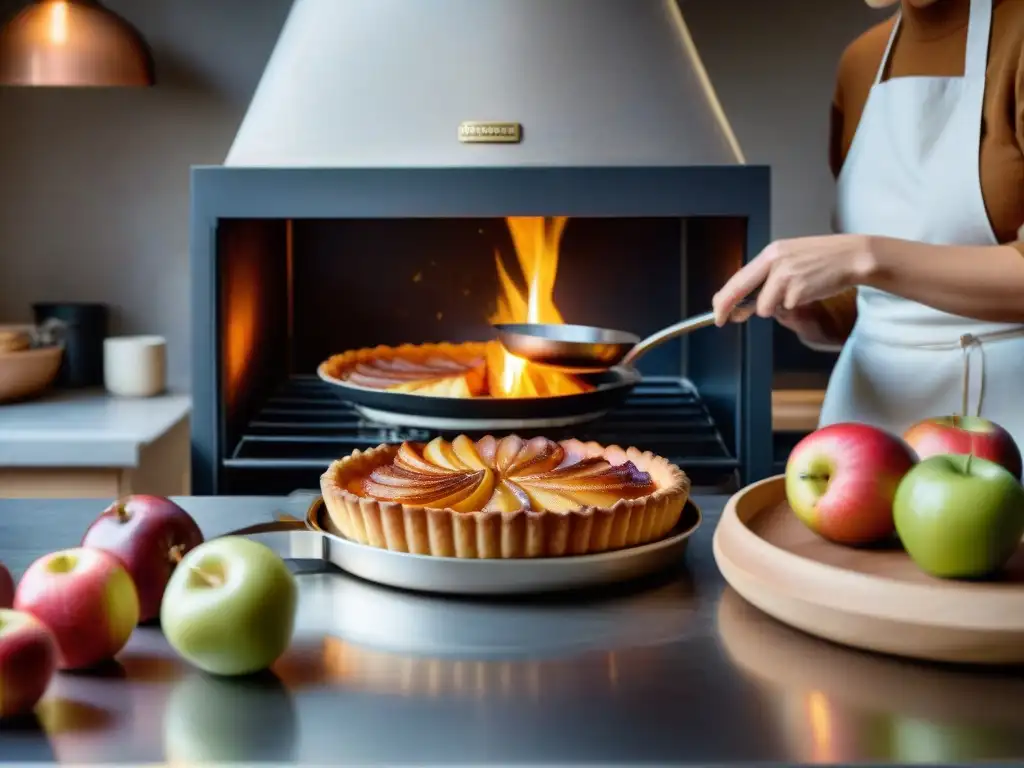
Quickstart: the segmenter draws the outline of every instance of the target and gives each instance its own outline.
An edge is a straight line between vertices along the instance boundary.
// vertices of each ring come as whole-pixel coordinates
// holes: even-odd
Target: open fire
[[[497,340],[482,342],[407,344],[397,347],[379,347],[354,350],[334,356],[321,365],[321,374],[331,381],[345,382],[359,387],[422,396],[462,399],[469,398],[519,399],[550,398],[592,392],[596,387],[579,377],[532,363],[513,355]],[[564,217],[516,217],[506,219],[516,257],[525,285],[519,288],[499,253],[495,253],[499,287],[496,309],[489,319],[493,323],[564,323],[554,300],[554,293],[562,235],[568,220]]]
[[[554,301],[554,292],[562,234],[568,221],[568,217],[511,217],[506,219],[511,235],[516,256],[526,283],[525,294],[515,285],[498,252],[495,256],[500,290],[496,312],[490,318],[491,323],[535,323],[562,324],[564,320]],[[530,363],[513,355],[498,343],[491,343],[487,350],[488,389],[491,396],[521,398],[569,395],[587,391],[593,387],[577,377]]]

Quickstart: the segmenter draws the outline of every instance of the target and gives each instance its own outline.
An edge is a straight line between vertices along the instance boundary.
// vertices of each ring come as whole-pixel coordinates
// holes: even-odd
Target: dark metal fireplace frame
[[[318,219],[522,216],[728,218],[745,220],[743,259],[749,262],[770,240],[770,175],[767,167],[733,166],[725,167],[591,167],[294,169],[193,167],[190,229],[193,366],[192,471],[193,492],[201,496],[223,493],[222,473],[228,450],[223,400],[218,255],[218,223],[226,219]],[[688,339],[688,359],[701,361],[687,372],[715,420],[727,420],[735,440],[737,465],[742,481],[750,483],[773,473],[771,409],[772,365],[772,325],[757,319],[740,327],[700,333]],[[705,271],[704,282],[722,279],[721,269]],[[739,344],[723,344],[720,334],[739,334]],[[714,259],[715,253],[693,253],[687,259]],[[712,285],[703,285],[701,295],[711,296]]]

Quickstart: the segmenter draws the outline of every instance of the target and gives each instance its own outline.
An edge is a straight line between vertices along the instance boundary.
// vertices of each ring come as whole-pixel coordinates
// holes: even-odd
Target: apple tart
[[[582,555],[646,544],[665,537],[679,521],[690,490],[690,478],[664,458],[634,448],[608,447],[573,439],[556,442],[542,437],[524,439],[517,436],[472,438],[462,435],[449,442],[439,437],[428,443],[386,444],[336,460],[321,477],[321,491],[331,521],[343,535],[353,541],[398,552],[460,558],[516,558]]]
[[[466,398],[482,396],[487,394],[486,367],[486,343],[466,343],[460,344],[443,343],[416,345],[408,344],[393,348],[384,346],[355,350],[332,356],[322,366],[322,371],[332,378],[361,387],[439,397]]]
[[[354,350],[333,356],[319,366],[320,375],[333,381],[370,389],[446,398],[471,398],[504,396],[503,375],[509,356],[498,341],[481,342],[421,344],[407,344],[396,347],[381,346]],[[551,397],[591,391],[595,386],[575,375],[528,366],[519,372],[517,397]]]

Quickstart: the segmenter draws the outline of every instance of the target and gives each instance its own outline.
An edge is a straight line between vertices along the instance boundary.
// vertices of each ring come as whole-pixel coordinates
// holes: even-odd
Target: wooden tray
[[[796,519],[785,499],[784,478],[778,475],[745,488],[729,500],[713,537],[714,557],[727,582],[746,600],[778,620],[816,636],[863,649],[925,660],[980,664],[1024,664],[1024,542],[998,581],[970,582],[940,580],[922,573],[902,550],[856,549],[832,544],[816,536]]]

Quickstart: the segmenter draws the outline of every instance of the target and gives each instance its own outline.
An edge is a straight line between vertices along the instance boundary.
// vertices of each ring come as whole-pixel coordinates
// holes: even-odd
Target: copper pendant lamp
[[[155,81],[153,57],[143,37],[130,23],[95,0],[34,0],[0,30],[0,85],[47,87],[113,87],[152,86]]]

